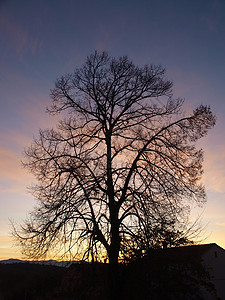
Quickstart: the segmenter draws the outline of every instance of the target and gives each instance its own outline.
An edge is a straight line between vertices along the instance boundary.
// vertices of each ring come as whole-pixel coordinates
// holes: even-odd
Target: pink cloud
[[[21,162],[21,158],[16,151],[13,151],[9,149],[1,147],[0,150],[0,182],[2,182],[1,187],[1,193],[7,192],[13,193],[26,194],[26,186],[33,181],[34,181],[34,179],[31,174],[29,174],[26,170],[22,168]]]
[[[203,177],[203,181],[206,187],[206,189],[212,191],[212,192],[225,193],[225,145],[220,145],[222,146],[215,146],[214,149],[210,149],[210,147],[206,147],[205,150],[205,154],[204,169],[205,171]]]
[[[33,124],[33,126],[32,126],[35,131],[39,129],[39,128],[43,129],[51,127],[55,127],[56,124],[61,117],[60,115],[54,115],[56,116],[49,115],[46,111],[47,106],[50,106],[51,102],[49,95],[45,96],[40,95],[40,97],[31,94],[28,96],[30,101],[28,102],[20,108],[22,114],[23,114],[26,124]]]

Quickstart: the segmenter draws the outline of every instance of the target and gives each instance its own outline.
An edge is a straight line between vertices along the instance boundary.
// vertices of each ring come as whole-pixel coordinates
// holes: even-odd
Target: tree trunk
[[[120,277],[119,262],[118,264],[119,249],[118,245],[115,245],[111,244],[109,256],[109,289],[110,299],[113,300],[117,300],[121,299]]]

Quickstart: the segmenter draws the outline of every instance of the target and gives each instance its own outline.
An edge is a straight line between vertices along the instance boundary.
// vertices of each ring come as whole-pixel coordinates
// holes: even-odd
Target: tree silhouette
[[[73,73],[63,76],[56,81],[55,88],[51,91],[52,105],[48,109],[50,114],[60,113],[63,117],[56,129],[40,130],[39,136],[27,150],[24,164],[36,177],[38,183],[32,189],[34,197],[38,200],[38,205],[17,233],[18,238],[25,254],[33,257],[44,256],[49,250],[62,254],[82,255],[83,259],[95,259],[106,255],[109,261],[112,285],[116,283],[118,259],[120,255],[121,245],[138,235],[140,231],[145,235],[161,217],[161,212],[177,218],[182,207],[191,201],[205,202],[204,188],[199,181],[202,174],[203,151],[195,148],[195,142],[206,134],[215,123],[215,118],[208,107],[201,105],[188,115],[182,112],[183,100],[172,98],[172,82],[165,79],[165,71],[161,66],[149,65],[137,67],[127,57],[113,58],[106,53],[96,52],[88,57],[84,65]]]

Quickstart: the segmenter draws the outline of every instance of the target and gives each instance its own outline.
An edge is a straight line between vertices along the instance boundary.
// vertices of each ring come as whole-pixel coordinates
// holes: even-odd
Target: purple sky
[[[33,179],[21,166],[23,148],[30,144],[39,129],[54,125],[54,119],[45,113],[45,108],[50,102],[49,93],[57,77],[66,73],[81,65],[87,56],[95,50],[105,50],[112,56],[128,55],[136,64],[141,65],[146,63],[160,64],[167,69],[167,77],[174,82],[174,96],[186,98],[186,109],[193,108],[202,103],[210,105],[218,120],[217,125],[200,144],[205,149],[205,173],[203,179],[207,190],[208,202],[198,213],[202,213],[202,223],[206,226],[206,242],[215,242],[225,248],[225,94],[225,0],[220,0],[134,0],[60,0],[0,0],[0,139],[0,259],[21,256],[13,245],[10,235],[9,218],[21,223],[35,203],[25,187],[32,183]]]

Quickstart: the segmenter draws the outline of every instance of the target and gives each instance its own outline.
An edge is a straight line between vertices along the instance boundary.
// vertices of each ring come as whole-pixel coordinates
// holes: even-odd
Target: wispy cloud
[[[30,35],[13,16],[7,12],[3,10],[1,10],[0,15],[0,28],[2,28],[1,32],[3,41],[9,48],[14,50],[18,55],[21,58],[29,51],[33,54],[37,51],[42,48],[42,42],[38,40],[38,39]]]
[[[29,97],[30,101],[28,102],[20,108],[21,112],[22,113],[26,123],[29,124],[33,124],[33,128],[35,127],[36,130],[40,128],[45,129],[43,128],[55,127],[56,124],[61,117],[60,115],[54,115],[56,116],[49,115],[46,111],[47,106],[51,104],[51,101],[49,95],[37,97],[39,96],[36,96],[30,95]]]
[[[223,11],[222,2],[224,1],[212,0],[209,5],[210,5],[210,7],[208,11],[203,14],[202,13],[201,20],[206,26],[209,31],[213,33],[217,32],[218,28],[219,30],[219,23],[222,18],[223,18],[223,14],[220,13]]]
[[[13,193],[26,194],[26,186],[34,180],[34,178],[27,171],[22,168],[21,161],[21,156],[19,156],[17,152],[3,147],[0,147],[0,177],[1,193]]]
[[[0,260],[8,259],[13,258],[21,259],[22,257],[21,252],[20,254],[20,249],[15,247],[14,244],[15,243],[11,241],[11,243],[9,242],[6,243],[8,244],[2,243],[0,240]]]
[[[209,146],[204,149],[205,151],[204,171],[203,180],[205,184],[207,190],[220,193],[225,193],[225,145],[221,144],[220,146],[216,145],[213,147]]]
[[[204,23],[205,23],[207,27],[210,32],[215,32],[216,30],[216,20],[209,15],[206,14],[202,16],[201,19],[203,22]]]
[[[178,97],[182,97],[185,95],[190,94],[193,90],[198,89],[202,87],[206,84],[205,79],[200,76],[195,72],[187,72],[187,70],[183,70],[177,66],[175,65],[174,67],[169,70],[168,69],[169,76],[174,82],[174,88],[175,96]]]
[[[12,242],[13,241],[13,237],[7,236],[0,236],[0,243],[4,243],[5,241],[5,243]]]
[[[225,227],[225,222],[223,223],[216,223],[217,226],[220,226]]]

